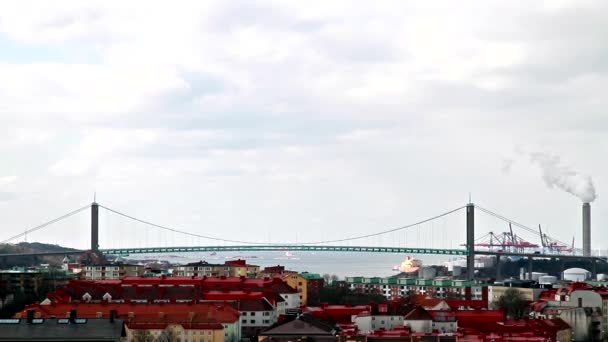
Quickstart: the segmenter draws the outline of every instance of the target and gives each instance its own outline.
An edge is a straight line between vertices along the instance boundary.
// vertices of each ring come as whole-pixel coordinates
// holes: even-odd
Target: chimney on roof
[[[194,319],[195,315],[195,312],[189,312],[188,315],[189,322],[192,323]]]
[[[69,313],[69,322],[73,324],[75,321],[77,317],[77,311],[75,309],[71,309]]]
[[[27,323],[31,324],[32,322],[33,324],[34,314],[35,310],[33,309],[28,309],[27,312]]]
[[[111,309],[113,310],[110,310],[110,315],[109,319],[110,323],[114,323],[116,316],[117,311],[115,309]]]

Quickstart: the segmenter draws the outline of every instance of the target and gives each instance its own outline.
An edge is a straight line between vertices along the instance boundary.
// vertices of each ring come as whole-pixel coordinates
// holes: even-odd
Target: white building
[[[404,326],[404,317],[400,315],[372,315],[368,312],[363,312],[353,318],[353,322],[357,325],[358,329],[364,333],[369,333],[375,330],[381,329],[390,330],[396,327],[400,327]]]

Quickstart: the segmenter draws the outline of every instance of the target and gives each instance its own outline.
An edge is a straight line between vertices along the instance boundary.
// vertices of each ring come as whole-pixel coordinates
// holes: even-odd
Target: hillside
[[[76,249],[64,247],[57,245],[34,242],[30,243],[26,242],[22,242],[17,244],[0,244],[0,254],[23,253],[50,252],[71,251],[77,250]],[[36,265],[42,263],[47,263],[57,265],[62,263],[63,256],[58,255],[56,256],[47,256],[43,257],[25,256],[6,257],[0,258],[0,268],[5,269],[14,266],[27,266]]]

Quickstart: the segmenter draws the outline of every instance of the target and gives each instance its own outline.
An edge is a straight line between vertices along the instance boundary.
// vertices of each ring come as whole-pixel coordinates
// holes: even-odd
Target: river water
[[[449,260],[453,260],[458,257],[453,257],[434,255],[409,255],[385,253],[304,252],[217,252],[216,254],[210,253],[183,253],[172,255],[166,254],[152,255],[152,254],[128,257],[132,260],[143,259],[147,260],[151,259],[166,260],[174,264],[182,264],[204,260],[212,264],[223,264],[225,260],[245,259],[248,264],[258,265],[262,268],[279,265],[284,266],[287,270],[325,274],[334,274],[342,279],[347,276],[384,277],[394,275],[398,272],[391,270],[394,266],[399,265],[407,256],[422,260],[424,265],[438,265]]]

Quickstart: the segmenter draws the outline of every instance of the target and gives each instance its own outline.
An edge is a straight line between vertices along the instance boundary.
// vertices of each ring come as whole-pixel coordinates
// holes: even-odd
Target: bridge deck
[[[466,251],[458,249],[443,249],[421,248],[395,247],[346,246],[332,246],[310,245],[250,245],[248,246],[207,246],[185,247],[165,247],[143,248],[102,249],[101,252],[108,255],[122,255],[139,254],[162,253],[204,252],[241,251],[325,251],[348,252],[394,253],[413,254],[457,255],[466,255]]]

